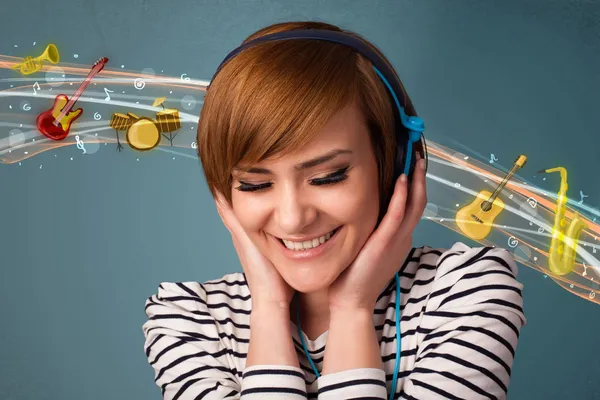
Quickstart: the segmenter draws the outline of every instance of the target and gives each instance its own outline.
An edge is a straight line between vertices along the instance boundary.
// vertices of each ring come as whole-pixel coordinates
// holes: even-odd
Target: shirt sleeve
[[[438,270],[420,330],[423,339],[418,349],[416,361],[413,370],[405,379],[400,399],[506,399],[509,382],[521,327],[526,322],[523,310],[522,285],[516,281],[517,266],[509,252],[504,249],[492,247],[482,247],[455,252],[450,251],[442,254],[438,262]]]
[[[385,400],[387,397],[385,377],[385,373],[382,369],[368,368],[358,368],[320,376],[317,381],[318,391],[318,400],[360,399],[380,399]]]
[[[257,399],[284,400],[301,400],[307,398],[303,372],[299,368],[284,366],[255,366],[244,369],[240,380],[238,372],[230,360],[235,356],[235,352],[224,345],[217,327],[217,323],[210,313],[206,301],[206,294],[199,285],[192,287],[187,284],[162,283],[158,292],[146,301],[146,312],[148,319],[142,328],[145,338],[144,348],[149,363],[154,370],[155,381],[161,390],[164,400],[189,400],[196,399],[219,400],[253,400]]]

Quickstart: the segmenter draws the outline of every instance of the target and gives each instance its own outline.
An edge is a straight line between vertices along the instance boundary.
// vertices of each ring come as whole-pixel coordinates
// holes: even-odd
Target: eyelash
[[[339,183],[347,179],[347,170],[350,168],[347,166],[336,171],[330,174],[323,178],[314,179],[309,183],[314,186],[330,185],[334,184]],[[272,183],[266,183],[255,185],[239,181],[240,185],[234,188],[243,192],[253,192],[263,190],[271,187]]]

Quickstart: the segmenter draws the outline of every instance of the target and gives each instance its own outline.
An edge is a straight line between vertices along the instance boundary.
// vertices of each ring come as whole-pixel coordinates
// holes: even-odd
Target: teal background
[[[158,73],[209,80],[221,59],[250,33],[273,22],[298,19],[321,19],[356,31],[380,46],[397,68],[427,126],[427,139],[448,145],[450,137],[483,154],[494,153],[505,166],[510,166],[517,153],[529,155],[527,174],[555,163],[568,168],[571,197],[582,190],[589,196],[585,202],[598,205],[600,190],[596,160],[600,142],[600,3],[596,1],[513,0],[447,1],[442,0],[400,1],[143,1],[111,0],[97,1],[4,1],[0,8],[0,54],[22,56],[35,40],[39,44],[29,53],[38,55],[48,43],[57,43],[63,62],[91,63],[101,56],[109,57],[112,69],[124,64],[127,70],[153,69]],[[41,154],[17,164],[0,165],[0,399],[22,400],[63,399],[160,399],[160,394],[143,351],[144,303],[162,281],[209,280],[240,269],[232,244],[216,213],[197,160],[156,151],[140,155],[127,148],[118,154],[111,145],[91,157],[80,157],[75,145]],[[600,307],[568,293],[538,272],[521,265],[518,279],[523,283],[528,324],[523,328],[509,390],[509,399],[600,399],[600,358],[597,353],[600,330]],[[446,248],[463,237],[432,222],[422,221],[417,230],[414,244]],[[2,98],[2,110],[19,101]],[[0,70],[1,77],[16,76],[11,71]]]

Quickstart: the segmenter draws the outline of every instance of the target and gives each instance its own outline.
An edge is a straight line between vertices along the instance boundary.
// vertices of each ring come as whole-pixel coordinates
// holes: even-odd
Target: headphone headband
[[[298,39],[321,40],[349,46],[369,60],[372,64],[374,69],[387,88],[395,103],[400,119],[401,124],[408,132],[408,141],[405,155],[400,152],[401,139],[397,137],[398,147],[395,165],[395,176],[397,177],[403,172],[409,176],[413,147],[413,143],[418,142],[423,137],[424,125],[423,120],[416,116],[407,116],[404,109],[407,102],[401,85],[395,74],[382,57],[361,39],[343,32],[320,29],[297,29],[269,34],[250,40],[231,51],[220,64],[213,76],[211,83],[226,63],[241,52],[247,49],[263,43],[282,40]]]
[[[274,33],[259,37],[241,45],[229,53],[221,63],[212,78],[217,75],[222,67],[232,58],[247,49],[266,42],[294,39],[308,39],[332,42],[349,46],[367,58],[373,65],[378,70],[384,75],[395,93],[400,94],[402,98],[402,106],[405,106],[403,92],[395,79],[395,75],[377,53],[363,41],[358,38],[342,32],[326,30],[312,29],[301,29]]]

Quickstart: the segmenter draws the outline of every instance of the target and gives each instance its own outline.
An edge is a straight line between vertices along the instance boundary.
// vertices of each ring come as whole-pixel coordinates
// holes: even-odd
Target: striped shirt
[[[271,365],[245,367],[250,335],[251,295],[243,273],[233,273],[205,283],[161,283],[157,293],[147,300],[145,308],[148,318],[143,327],[146,355],[155,373],[155,381],[162,391],[163,398],[168,400],[211,399],[361,399],[387,399],[386,392],[390,391],[394,372],[396,345],[395,311],[396,289],[393,278],[379,297],[373,316],[384,370],[371,368],[355,369],[321,376],[317,379],[303,350],[296,325],[290,321],[293,338],[301,368]],[[401,358],[395,399],[505,399],[521,326],[525,323],[521,285],[516,279],[517,266],[508,250],[494,247],[471,248],[458,241],[449,249],[413,248],[399,271],[401,287]],[[302,332],[309,353],[318,371],[322,369],[328,331],[312,341]]]

